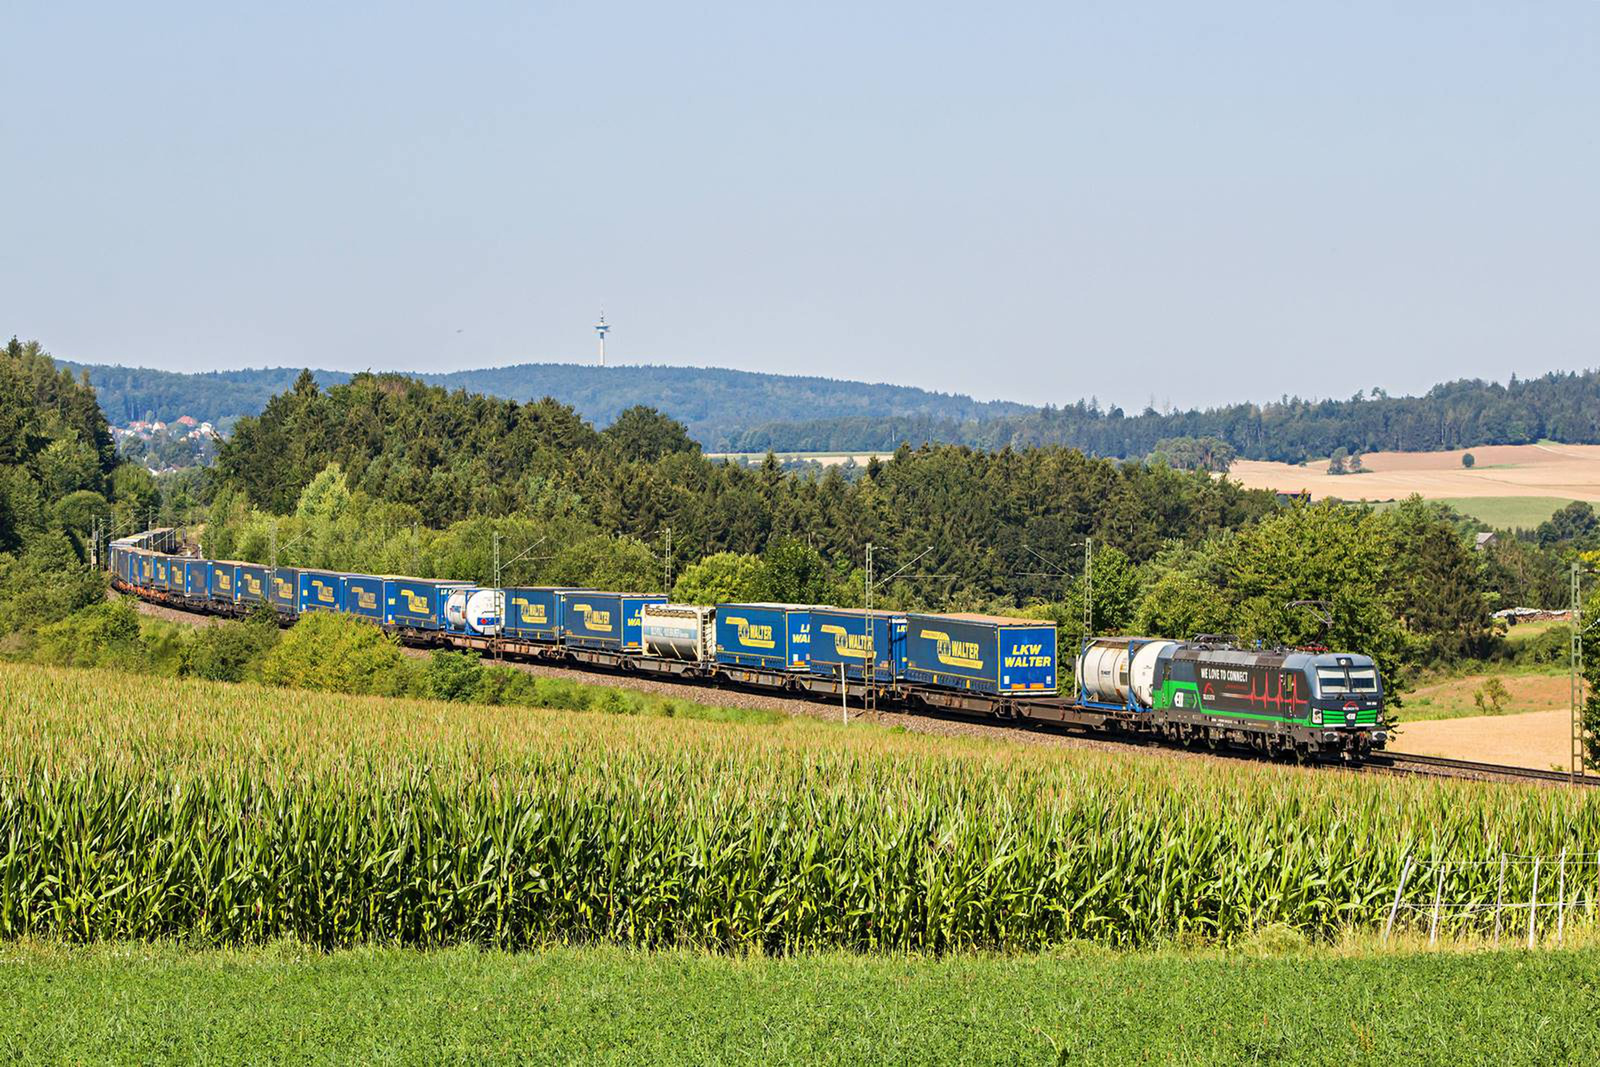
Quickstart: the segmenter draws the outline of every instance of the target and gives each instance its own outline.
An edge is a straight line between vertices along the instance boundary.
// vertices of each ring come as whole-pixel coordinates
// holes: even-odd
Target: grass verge
[[[431,953],[368,949],[321,955],[290,946],[190,953],[173,947],[12,945],[0,952],[0,1050],[14,1062],[401,1063],[495,1062],[676,1063],[980,1063],[1273,1062],[1538,1063],[1587,1062],[1600,1041],[1600,951],[1354,955],[1306,953],[1274,958],[1092,953],[1044,956],[923,958],[826,955],[777,960],[602,949],[559,949],[520,954],[454,949]]]

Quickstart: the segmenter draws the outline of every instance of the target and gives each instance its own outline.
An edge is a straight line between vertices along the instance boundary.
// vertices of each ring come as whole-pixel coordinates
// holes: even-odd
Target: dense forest
[[[962,420],[925,416],[819,418],[803,423],[784,419],[733,437],[728,451],[886,451],[905,441],[947,441],[986,449],[1064,444],[1098,456],[1135,457],[1151,454],[1165,438],[1217,438],[1232,447],[1241,458],[1296,462],[1329,456],[1339,449],[1359,453],[1389,450],[1436,451],[1495,444],[1523,444],[1550,438],[1568,443],[1600,443],[1600,370],[1580,373],[1555,373],[1503,385],[1473,380],[1440,384],[1421,397],[1390,397],[1379,391],[1342,400],[1313,401],[1289,398],[1263,405],[1244,403],[1202,411],[1126,413],[1085,402],[1018,415]]]
[[[412,376],[431,384],[523,402],[554,396],[596,425],[607,425],[632,406],[646,405],[669,413],[712,452],[722,448],[737,435],[769,420],[773,412],[800,412],[820,416],[918,416],[962,420],[1026,414],[1035,408],[1010,402],[986,402],[909,387],[719,369],[643,365],[603,367],[569,364],[525,364]],[[61,366],[75,374],[87,372],[113,425],[144,419],[170,420],[185,414],[226,427],[238,416],[260,414],[271,396],[288,388],[300,374],[296,369],[273,368],[188,374],[158,370],[63,362]],[[352,374],[313,369],[313,378],[323,388],[348,382]]]
[[[100,598],[104,578],[90,570],[93,531],[124,531],[152,522],[203,524],[203,547],[215,557],[516,583],[543,582],[670,590],[689,600],[760,598],[858,605],[868,597],[867,546],[874,547],[873,602],[903,608],[1004,611],[1057,620],[1068,648],[1080,638],[1086,594],[1095,632],[1231,632],[1248,641],[1329,643],[1371,652],[1398,681],[1408,668],[1504,654],[1488,614],[1501,605],[1562,606],[1568,565],[1581,555],[1600,562],[1600,521],[1588,505],[1574,504],[1540,527],[1474,552],[1471,524],[1440,506],[1413,499],[1391,509],[1290,503],[1185,465],[1216,465],[1228,449],[1214,440],[1176,465],[1168,461],[1205,439],[1166,439],[1150,461],[1118,461],[1055,445],[979,450],[957,445],[904,446],[848,478],[837,469],[788,472],[774,459],[748,467],[704,457],[682,424],[647,406],[628,408],[601,430],[557,400],[515,401],[430,386],[405,376],[363,374],[324,390],[305,372],[223,443],[216,465],[155,478],[118,458],[92,390],[55,367],[37,345],[11,342],[0,367],[0,594],[9,630],[33,630]],[[1328,621],[1290,602],[1322,600]],[[1093,545],[1087,583],[1085,541]]]
[[[0,352],[0,651],[14,633],[59,619],[75,610],[104,597],[105,576],[91,569],[95,535],[141,527],[156,514],[161,499],[153,478],[141,467],[118,460],[109,429],[91,388],[54,364],[36,342],[21,343],[14,337]]]
[[[1388,670],[1497,655],[1489,614],[1496,606],[1561,604],[1569,560],[1600,547],[1600,524],[1582,504],[1538,530],[1475,553],[1471,525],[1442,507],[1414,499],[1391,509],[1288,503],[1202,472],[1177,470],[1163,462],[1120,462],[1057,446],[987,451],[952,445],[904,446],[849,480],[836,470],[787,473],[773,459],[749,468],[701,456],[681,424],[647,407],[631,409],[602,431],[552,399],[525,404],[429,387],[406,377],[366,375],[324,391],[307,374],[224,444],[215,473],[204,548],[217,556],[509,583],[568,583],[659,590],[693,601],[752,598],[859,605],[866,597],[865,549],[875,546],[874,603],[907,608],[1019,612],[1058,620],[1069,648],[1079,638],[1087,584],[1095,632],[1233,633],[1248,641],[1329,643],[1371,652]],[[1290,603],[1323,600],[1331,622]],[[1084,583],[1085,539],[1093,542],[1091,583]]]
[[[1558,373],[1502,384],[1471,380],[1441,384],[1420,397],[1390,397],[1378,390],[1343,400],[1284,399],[1268,404],[1243,403],[1206,410],[1130,414],[1089,401],[1041,408],[935,393],[914,388],[714,369],[650,366],[597,367],[562,364],[527,364],[413,377],[432,384],[524,403],[551,396],[596,425],[608,425],[629,408],[647,405],[684,424],[690,437],[709,452],[891,452],[901,444],[946,443],[990,450],[1062,444],[1100,457],[1142,457],[1159,450],[1166,439],[1215,439],[1243,458],[1298,462],[1334,454],[1392,450],[1428,451],[1554,439],[1570,443],[1600,443],[1600,372]],[[261,413],[270,397],[290,387],[300,372],[281,368],[189,374],[140,369],[63,363],[73,373],[87,372],[113,424],[152,417],[168,421],[184,413],[225,426],[241,416]],[[350,382],[349,373],[315,370],[312,378],[323,388]]]

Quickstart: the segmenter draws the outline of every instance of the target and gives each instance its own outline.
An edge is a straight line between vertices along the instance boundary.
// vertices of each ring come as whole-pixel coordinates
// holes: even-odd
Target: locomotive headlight
[[[1311,713],[1311,720],[1314,726],[1319,726],[1323,725],[1324,719],[1322,709],[1313,709]]]

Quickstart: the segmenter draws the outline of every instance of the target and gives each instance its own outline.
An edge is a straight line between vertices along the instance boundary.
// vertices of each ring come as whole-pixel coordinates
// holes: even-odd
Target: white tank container
[[[1163,652],[1176,646],[1177,642],[1162,639],[1117,637],[1097,639],[1088,645],[1078,659],[1077,674],[1079,684],[1091,702],[1127,705],[1130,695],[1135,706],[1151,707],[1157,663]]]
[[[1125,704],[1127,700],[1129,676],[1128,638],[1102,639],[1093,640],[1078,657],[1077,677],[1080,688],[1091,702],[1112,704]]]
[[[641,636],[645,654],[657,657],[695,662],[708,662],[714,657],[714,631],[715,609],[708,606],[677,604],[644,604],[641,610]]]
[[[1141,707],[1148,708],[1152,706],[1153,691],[1157,683],[1156,672],[1158,661],[1164,652],[1176,647],[1177,641],[1153,639],[1138,646],[1133,652],[1129,670],[1129,684],[1135,703]]]
[[[503,611],[503,592],[495,589],[462,589],[453,591],[447,596],[444,611],[447,626],[452,629],[490,637],[499,633]]]

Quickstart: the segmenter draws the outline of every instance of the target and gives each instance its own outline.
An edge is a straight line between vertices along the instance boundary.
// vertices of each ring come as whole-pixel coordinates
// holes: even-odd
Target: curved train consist
[[[1369,656],[1316,650],[1244,649],[1219,641],[1119,637],[1088,640],[1077,654],[1074,690],[1060,692],[1056,627],[1034,620],[981,615],[870,611],[798,604],[726,603],[710,606],[669,603],[667,596],[560,587],[483,588],[468,582],[361,574],[203,559],[180,552],[175,532],[162,528],[118,540],[111,544],[112,584],[143,599],[201,613],[238,615],[269,605],[285,622],[314,611],[338,611],[366,619],[413,645],[474,649],[491,654],[836,698],[861,704],[923,707],[1066,725],[1089,731],[1309,758],[1361,759],[1387,742],[1381,677]]]

